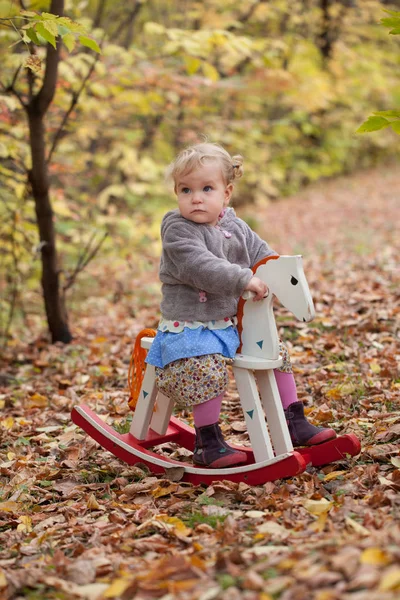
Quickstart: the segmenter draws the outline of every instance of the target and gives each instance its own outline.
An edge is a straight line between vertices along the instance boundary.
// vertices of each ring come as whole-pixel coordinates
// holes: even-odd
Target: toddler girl
[[[247,290],[254,293],[254,301],[260,301],[268,292],[267,285],[254,275],[251,269],[260,259],[276,253],[228,206],[233,192],[233,181],[243,175],[242,156],[229,156],[227,151],[217,144],[201,143],[192,146],[181,152],[169,167],[179,207],[164,216],[161,227],[162,253],[159,273],[162,284],[161,322],[145,362],[156,366],[156,381],[159,390],[174,401],[179,408],[193,407],[196,441],[193,459],[195,464],[215,468],[227,467],[247,461],[245,453],[230,447],[225,441],[218,423],[223,396],[228,384],[227,365],[235,355],[239,342],[235,316],[239,297]],[[320,444],[336,436],[334,430],[312,426],[304,416],[303,405],[298,399],[290,361],[286,348],[281,343],[282,367],[274,371],[294,446]]]

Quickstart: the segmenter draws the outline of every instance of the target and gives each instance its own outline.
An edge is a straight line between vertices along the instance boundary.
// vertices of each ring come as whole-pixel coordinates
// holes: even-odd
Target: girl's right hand
[[[262,280],[255,276],[253,276],[250,280],[245,290],[252,291],[255,295],[253,298],[254,301],[259,301],[268,296],[269,290],[266,284]]]

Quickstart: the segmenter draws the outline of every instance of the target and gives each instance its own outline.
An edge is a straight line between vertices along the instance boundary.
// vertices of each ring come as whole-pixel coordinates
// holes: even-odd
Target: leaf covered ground
[[[84,401],[120,429],[128,426],[126,379],[132,342],[140,328],[157,325],[158,297],[155,263],[129,284],[137,293],[125,294],[120,282],[129,279],[130,271],[114,273],[112,265],[91,266],[105,293],[88,299],[71,316],[75,340],[70,346],[49,345],[43,340],[12,339],[5,350],[0,385],[1,416],[0,421],[0,598],[56,599],[215,600],[394,600],[400,598],[400,434],[399,315],[400,307],[399,170],[394,166],[313,186],[296,196],[262,208],[244,208],[242,212],[279,253],[303,253],[318,317],[310,324],[299,323],[278,306],[276,314],[281,334],[290,347],[299,392],[310,418],[317,424],[330,424],[339,432],[355,432],[363,442],[361,455],[317,470],[310,468],[299,477],[255,487],[223,481],[209,487],[196,487],[149,473],[145,468],[127,466],[102,449],[70,421],[71,407]],[[247,442],[233,382],[225,399],[223,425],[226,435],[235,441]],[[162,451],[187,460],[177,447],[165,447]]]

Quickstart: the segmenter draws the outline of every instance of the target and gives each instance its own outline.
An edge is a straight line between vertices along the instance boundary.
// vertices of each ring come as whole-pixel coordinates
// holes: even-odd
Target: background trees
[[[97,283],[91,274],[82,274],[82,268],[96,251],[106,233],[110,234],[96,260],[113,262],[117,274],[121,264],[130,264],[132,276],[158,253],[158,225],[161,214],[173,201],[163,179],[164,168],[178,149],[204,135],[245,156],[246,175],[235,203],[254,207],[246,216],[257,226],[257,208],[314,180],[370,165],[398,153],[397,137],[389,131],[374,137],[357,136],[353,133],[371,110],[398,107],[400,90],[396,69],[398,62],[398,44],[378,24],[383,8],[396,9],[399,4],[360,0],[282,0],[206,1],[185,0],[179,3],[156,0],[140,0],[127,4],[102,0],[80,2],[70,0],[64,13],[90,30],[97,41],[104,37],[102,58],[97,61],[88,48],[76,47],[70,54],[64,49],[38,48],[37,56],[60,56],[56,93],[46,112],[47,129],[42,138],[50,152],[48,179],[60,252],[59,262],[50,251],[54,243],[37,235],[39,219],[33,200],[39,188],[32,177],[26,183],[40,153],[30,150],[40,142],[37,129],[28,129],[18,93],[30,98],[30,80],[45,81],[45,68],[35,75],[20,66],[26,52],[22,44],[8,47],[19,38],[15,30],[3,26],[0,39],[3,55],[0,131],[1,234],[5,244],[0,258],[4,281],[1,309],[3,334],[8,334],[10,321],[34,328],[42,318],[38,289],[39,258],[48,253],[53,275],[47,284],[52,292],[61,286],[59,312],[67,323],[62,297],[81,274],[81,281],[95,289]],[[38,0],[24,3],[26,10],[50,11],[51,3]],[[1,17],[9,16],[10,2],[0,2]],[[87,287],[75,288],[75,302],[79,302]],[[67,342],[69,332],[52,336]],[[53,300],[47,308],[47,319],[55,305]]]

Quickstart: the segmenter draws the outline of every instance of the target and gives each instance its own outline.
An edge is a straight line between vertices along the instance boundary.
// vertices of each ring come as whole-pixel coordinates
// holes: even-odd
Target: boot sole
[[[311,446],[318,445],[336,438],[337,436],[336,432],[331,429],[326,429],[326,430],[317,434],[311,438],[307,442],[292,444],[297,447],[306,446]]]
[[[209,464],[199,463],[193,461],[195,465],[200,467],[207,468],[222,468],[229,467],[244,463],[247,461],[247,454],[238,451],[218,459]]]

